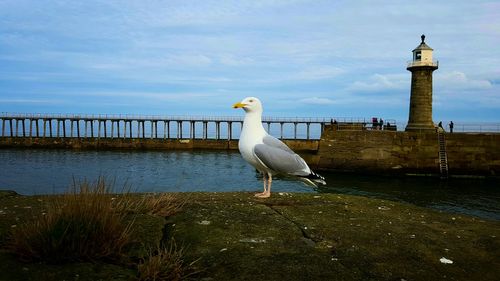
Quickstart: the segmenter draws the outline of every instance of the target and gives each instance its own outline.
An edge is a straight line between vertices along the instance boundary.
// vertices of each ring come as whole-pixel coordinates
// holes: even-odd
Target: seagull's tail
[[[324,177],[312,171],[311,171],[309,175],[305,176],[301,176],[300,179],[305,182],[312,185],[317,187],[319,185],[317,184],[326,185],[326,182]]]

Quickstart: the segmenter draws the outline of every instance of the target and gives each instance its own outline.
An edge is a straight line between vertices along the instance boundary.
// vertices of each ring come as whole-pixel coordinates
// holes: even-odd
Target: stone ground
[[[180,193],[190,199],[182,212],[166,220],[148,219],[138,223],[138,236],[145,240],[143,244],[154,243],[155,239],[175,239],[177,245],[183,245],[186,250],[186,262],[197,260],[194,265],[200,272],[192,279],[207,280],[482,280],[500,280],[500,222],[489,221],[463,215],[445,213],[390,201],[353,196],[332,194],[275,193],[271,199],[258,199],[249,193]],[[67,265],[63,266],[21,263],[2,249],[0,253],[0,280],[132,280],[136,274],[133,268],[99,262]],[[29,218],[33,212],[41,211],[37,205],[38,200],[51,200],[46,197],[21,196],[0,192],[0,248],[11,226]]]

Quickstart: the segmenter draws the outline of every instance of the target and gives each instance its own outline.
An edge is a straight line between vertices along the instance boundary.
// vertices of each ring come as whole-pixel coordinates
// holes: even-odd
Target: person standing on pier
[[[453,121],[450,121],[449,125],[450,131],[450,133],[453,133],[454,124]]]
[[[372,130],[376,130],[378,126],[378,118],[376,117],[372,117]]]
[[[441,120],[438,124],[438,126],[437,130],[442,131],[440,132],[444,132],[445,131],[442,125],[442,121]]]

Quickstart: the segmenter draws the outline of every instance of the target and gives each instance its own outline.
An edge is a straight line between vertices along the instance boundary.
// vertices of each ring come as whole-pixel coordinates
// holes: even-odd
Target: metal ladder
[[[443,131],[438,130],[437,134],[438,134],[439,151],[438,155],[439,159],[439,166],[440,170],[441,178],[448,178],[448,162],[446,148],[446,144],[445,135]]]

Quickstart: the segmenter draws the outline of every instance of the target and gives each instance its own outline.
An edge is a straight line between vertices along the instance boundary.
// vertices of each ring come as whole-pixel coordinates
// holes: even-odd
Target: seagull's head
[[[244,112],[259,112],[261,113],[263,109],[262,106],[262,105],[259,99],[254,97],[248,97],[239,102],[235,103],[233,106],[233,108],[242,108],[246,111]]]

